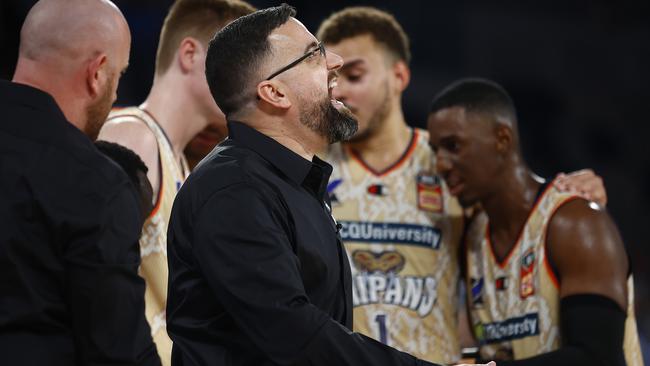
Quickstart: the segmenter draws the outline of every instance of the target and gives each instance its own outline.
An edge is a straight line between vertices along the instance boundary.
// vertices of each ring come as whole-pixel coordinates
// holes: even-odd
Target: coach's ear
[[[292,104],[285,91],[285,84],[274,79],[275,80],[264,80],[257,85],[257,93],[259,100],[269,106],[285,110],[290,108]]]
[[[108,71],[107,56],[103,52],[92,59],[88,63],[86,71],[86,82],[89,95],[93,98],[98,96],[104,88],[109,78]]]

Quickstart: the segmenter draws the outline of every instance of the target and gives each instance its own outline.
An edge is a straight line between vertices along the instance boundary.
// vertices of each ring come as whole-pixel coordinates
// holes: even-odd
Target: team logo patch
[[[407,257],[395,250],[389,250],[376,252],[368,250],[360,249],[352,252],[350,257],[354,272],[352,282],[352,299],[354,307],[362,306],[370,304],[384,304],[397,306],[414,313],[421,318],[431,314],[437,302],[437,292],[438,282],[433,275],[417,276],[399,273],[405,268]]]
[[[475,307],[481,307],[483,304],[482,293],[483,295],[484,280],[483,278],[475,279],[476,278],[471,278],[471,287],[472,305]]]
[[[535,258],[535,253],[532,248],[523,255],[521,263],[520,276],[520,297],[524,299],[534,294],[535,292],[534,280]]]
[[[380,272],[387,273],[391,272],[395,273],[401,271],[405,264],[405,259],[403,255],[395,251],[387,251],[376,253],[366,250],[355,250],[351,256],[354,264],[357,269],[364,272]]]
[[[441,180],[437,175],[425,174],[423,173],[418,175],[416,180],[417,188],[417,196],[418,208],[422,210],[437,213],[443,212],[444,205],[443,202],[443,193],[441,184]]]

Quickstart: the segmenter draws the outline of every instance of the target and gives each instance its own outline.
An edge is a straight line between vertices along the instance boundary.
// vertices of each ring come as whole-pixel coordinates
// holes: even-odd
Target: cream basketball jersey
[[[352,268],[353,282],[354,330],[360,332],[420,358],[440,363],[454,363],[460,358],[457,328],[458,245],[464,225],[462,211],[456,200],[449,195],[447,188],[439,177],[433,174],[434,156],[428,144],[428,133],[414,128],[408,149],[397,163],[384,172],[373,172],[356,153],[344,145],[336,144],[331,147],[326,160],[334,167],[328,188],[334,216],[340,224],[340,234],[345,244]]]
[[[561,346],[559,314],[559,284],[546,253],[545,248],[547,226],[556,210],[565,203],[579,197],[558,191],[552,184],[548,184],[538,198],[516,243],[502,263],[495,258],[490,241],[487,216],[481,212],[470,224],[466,244],[468,302],[474,333],[480,344],[480,354],[483,359],[522,359],[553,351]],[[628,365],[642,365],[633,307],[629,305],[626,326],[624,351]],[[633,304],[633,288],[629,289],[630,304]],[[633,282],[631,277],[628,286]]]
[[[156,137],[159,154],[160,168],[160,185],[155,207],[145,222],[140,240],[140,249],[142,260],[139,272],[146,282],[145,301],[145,315],[150,325],[153,338],[163,365],[171,365],[171,353],[172,343],[166,332],[166,306],[168,277],[167,254],[167,227],[174,199],[182,184],[190,173],[184,157],[181,157],[181,163],[176,159],[169,141],[164,132],[150,115],[145,111],[137,107],[113,110],[109,116],[108,121],[114,122],[138,120],[145,123]]]

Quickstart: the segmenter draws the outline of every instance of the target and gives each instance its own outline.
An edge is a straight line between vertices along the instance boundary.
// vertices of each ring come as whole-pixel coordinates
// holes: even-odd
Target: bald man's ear
[[[283,109],[289,109],[292,104],[283,89],[284,84],[271,80],[267,80],[260,82],[257,86],[257,94],[259,99],[264,102],[276,108]]]
[[[393,73],[397,81],[397,88],[400,93],[406,89],[410,82],[410,70],[408,66],[407,66],[405,62],[400,60],[400,61],[395,62],[392,68]]]
[[[514,138],[512,129],[508,126],[500,123],[495,123],[496,135],[496,148],[499,153],[506,153],[513,149]]]
[[[198,40],[191,37],[187,37],[182,40],[178,49],[177,59],[180,67],[183,73],[188,73],[195,69],[198,62],[204,63],[206,61],[204,59],[200,59],[199,54],[203,51],[203,47]]]
[[[109,78],[108,62],[106,54],[100,54],[88,63],[86,75],[86,81],[89,93],[93,98],[102,93]]]

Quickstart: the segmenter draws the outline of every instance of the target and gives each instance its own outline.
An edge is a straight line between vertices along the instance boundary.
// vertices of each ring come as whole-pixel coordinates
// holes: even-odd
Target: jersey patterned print
[[[579,197],[559,191],[550,183],[533,207],[516,243],[502,263],[498,262],[491,246],[487,215],[480,213],[472,222],[468,232],[466,249],[468,301],[474,333],[480,344],[480,356],[485,359],[519,360],[556,350],[561,346],[559,315],[559,284],[547,257],[545,249],[547,226],[557,209],[564,204]],[[642,365],[634,315],[629,306],[624,348],[627,364],[631,366]],[[630,304],[633,304],[633,290],[630,290]]]
[[[428,144],[428,135],[426,131],[414,129],[409,147],[400,160],[385,172],[374,172],[350,149],[339,144],[333,145],[328,153],[327,160],[335,167],[328,187],[334,215],[341,227],[340,232],[345,244],[352,268],[353,282],[354,330],[423,359],[439,363],[453,363],[459,360],[459,346],[457,332],[457,317],[458,247],[463,224],[462,212],[456,200],[449,195],[447,188],[439,177],[433,174],[434,156]]]
[[[153,338],[163,365],[167,366],[171,365],[171,353],[172,343],[166,331],[166,306],[168,277],[167,254],[167,228],[173,202],[176,195],[189,173],[189,168],[183,156],[180,165],[176,160],[171,146],[163,131],[151,116],[143,110],[137,107],[112,110],[108,120],[112,122],[129,121],[137,120],[145,123],[153,133],[157,141],[161,173],[160,186],[156,204],[152,212],[145,222],[140,240],[140,248],[142,259],[139,273],[146,281],[145,302],[145,315],[150,325]]]

